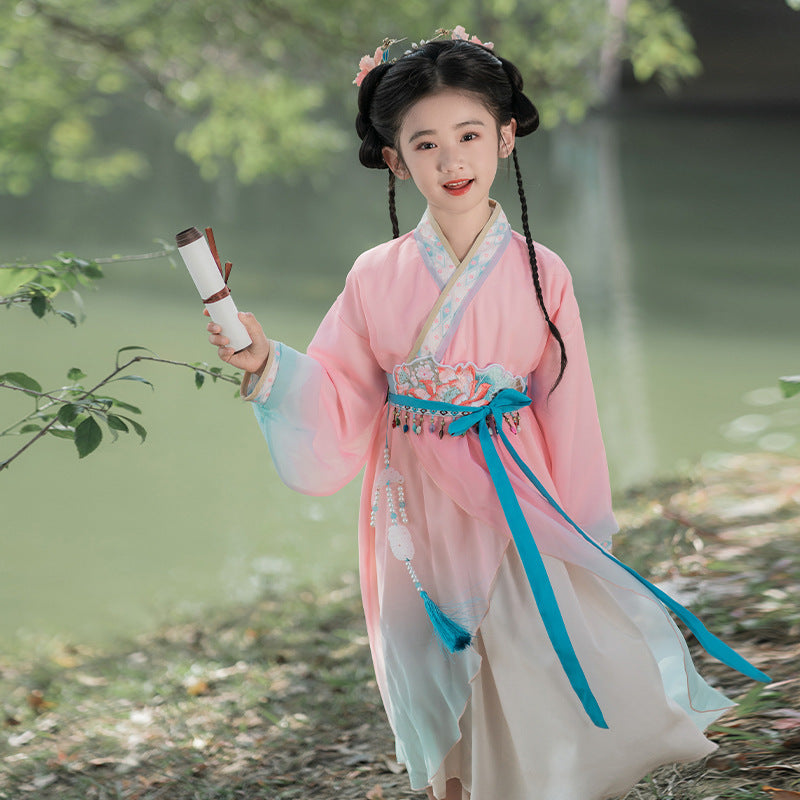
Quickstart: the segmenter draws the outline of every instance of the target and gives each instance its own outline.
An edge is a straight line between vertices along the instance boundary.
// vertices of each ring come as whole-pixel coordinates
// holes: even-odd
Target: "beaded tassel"
[[[472,637],[469,631],[446,615],[436,604],[422,587],[411,561],[414,555],[414,548],[410,531],[406,526],[408,521],[404,491],[404,479],[401,473],[390,466],[390,456],[387,444],[384,451],[384,468],[376,478],[370,517],[370,526],[375,527],[382,487],[385,494],[388,519],[387,536],[393,555],[405,564],[409,576],[422,600],[435,632],[444,646],[452,653],[465,649],[471,644]],[[422,419],[412,421],[415,432],[421,433]],[[408,414],[404,424],[404,431],[408,430]]]

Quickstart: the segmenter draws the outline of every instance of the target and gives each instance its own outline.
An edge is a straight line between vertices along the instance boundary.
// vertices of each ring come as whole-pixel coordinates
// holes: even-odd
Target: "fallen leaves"
[[[800,792],[791,790],[778,789],[768,786],[762,786],[763,790],[769,794],[771,800],[800,800]]]

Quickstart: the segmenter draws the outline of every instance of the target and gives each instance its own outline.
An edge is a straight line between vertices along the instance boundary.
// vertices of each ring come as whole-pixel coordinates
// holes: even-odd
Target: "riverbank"
[[[70,643],[47,643],[26,657],[0,658],[0,694],[3,716],[0,744],[0,799],[111,800],[291,800],[302,798],[333,800],[423,798],[409,790],[406,776],[394,759],[392,741],[374,681],[357,585],[344,583],[326,591],[303,591],[169,625],[152,634],[101,651]],[[773,678],[771,685],[756,685],[693,649],[702,673],[741,704],[711,729],[719,750],[703,763],[659,770],[630,792],[629,800],[800,799],[800,611],[796,600],[800,589],[800,461],[765,455],[727,456],[684,477],[656,482],[620,497],[615,508],[624,533],[615,541],[616,554],[690,605],[712,629]]]

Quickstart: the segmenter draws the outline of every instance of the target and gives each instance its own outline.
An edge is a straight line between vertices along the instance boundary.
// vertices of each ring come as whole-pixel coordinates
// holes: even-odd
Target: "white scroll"
[[[230,345],[237,353],[253,342],[238,317],[238,311],[223,276],[221,266],[215,258],[206,240],[198,229],[194,227],[180,232],[175,236],[178,250],[213,321],[221,326],[223,335],[229,339]]]

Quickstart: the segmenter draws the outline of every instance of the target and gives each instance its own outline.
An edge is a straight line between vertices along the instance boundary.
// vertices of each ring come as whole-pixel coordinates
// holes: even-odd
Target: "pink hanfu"
[[[377,682],[396,741],[397,759],[406,765],[413,789],[432,787],[436,797],[444,797],[446,779],[459,778],[474,800],[599,800],[623,793],[658,764],[700,758],[715,749],[701,732],[732,704],[697,674],[682,636],[667,612],[643,586],[568,526],[502,452],[501,457],[542,557],[575,651],[608,722],[608,730],[593,726],[573,692],[547,638],[475,434],[440,436],[445,421],[432,415],[401,415],[387,405],[387,392],[475,407],[506,387],[526,391],[533,401],[512,421],[514,448],[561,506],[594,539],[607,548],[617,527],[611,508],[608,474],[579,313],[568,270],[556,254],[536,244],[544,302],[566,345],[568,365],[558,388],[548,397],[559,370],[560,350],[549,331],[534,293],[525,239],[513,232],[498,204],[470,252],[460,263],[428,211],[414,231],[362,254],[304,355],[274,341],[263,377],[245,376],[243,393],[252,403],[279,474],[289,486],[307,494],[332,494],[365,468],[359,523],[360,583]],[[473,645],[450,654],[436,637],[409,570],[409,562],[420,585],[444,611],[474,634]],[[399,542],[387,535],[393,525],[405,531]]]

